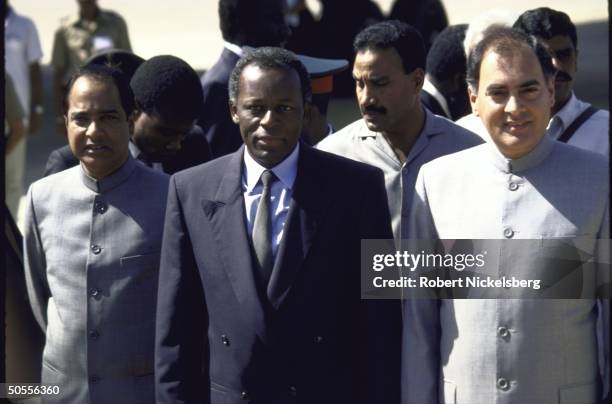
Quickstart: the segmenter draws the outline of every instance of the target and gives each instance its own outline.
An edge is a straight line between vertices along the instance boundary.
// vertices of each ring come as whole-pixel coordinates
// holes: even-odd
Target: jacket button
[[[95,383],[94,384],[99,382],[100,381],[100,377],[99,377],[95,375],[93,376],[91,376],[89,380],[90,380],[91,383]]]
[[[99,213],[104,213],[107,209],[107,205],[103,202],[99,201],[95,203],[94,208],[95,206],[95,211]]]
[[[90,295],[94,297],[98,295],[99,294],[99,290],[95,288],[91,288],[89,291]]]
[[[506,337],[510,335],[508,328],[503,326],[499,326],[497,330],[500,337]]]
[[[321,344],[323,342],[324,338],[322,336],[318,335],[317,335],[314,340],[316,344]]]
[[[100,335],[100,333],[96,330],[93,330],[89,331],[89,337],[94,340],[98,339]]]
[[[504,237],[508,238],[512,238],[514,234],[514,231],[510,228],[505,228],[503,232]]]
[[[240,397],[241,399],[247,401],[245,400],[249,400],[249,396],[247,392],[246,391],[242,391],[244,392],[241,392]]]
[[[290,386],[289,388],[289,392],[290,396],[295,397],[297,397],[297,390],[295,386]]]
[[[514,182],[510,182],[508,186],[511,191],[515,191],[519,188],[518,184]]]
[[[221,338],[223,345],[228,346],[230,346],[230,342],[226,335],[222,335]]]
[[[502,390],[508,390],[508,389],[510,385],[507,379],[503,378],[499,378],[497,381],[497,387]]]
[[[91,251],[96,255],[100,253],[101,251],[101,247],[97,245],[92,245],[91,247]]]

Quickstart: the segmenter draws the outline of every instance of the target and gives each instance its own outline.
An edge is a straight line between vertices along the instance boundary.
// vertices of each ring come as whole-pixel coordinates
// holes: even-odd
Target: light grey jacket
[[[608,331],[610,302],[591,299],[575,300],[489,300],[407,300],[405,304],[403,362],[404,403],[486,404],[507,403],[592,403],[597,401],[597,382],[600,377],[607,381],[609,365]],[[412,214],[411,237],[423,239],[550,239],[579,237],[590,238],[608,238],[608,192],[607,161],[603,156],[560,143],[546,136],[532,152],[518,160],[507,160],[489,143],[435,160],[423,166],[419,174]],[[516,255],[499,258],[499,268],[509,268],[528,258]],[[588,251],[596,257],[602,251]]]
[[[28,192],[24,241],[25,271],[29,297],[34,314],[46,334],[46,341],[43,357],[42,383],[60,384],[61,399],[43,402],[80,403],[154,403],[153,359],[157,281],[168,181],[167,175],[148,168],[130,158],[118,171],[99,181],[90,178],[77,166],[33,183]]]

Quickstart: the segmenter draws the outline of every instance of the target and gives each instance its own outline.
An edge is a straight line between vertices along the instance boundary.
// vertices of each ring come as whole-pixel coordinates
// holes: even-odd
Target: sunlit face
[[[555,107],[559,108],[570,98],[574,83],[574,79],[577,71],[577,52],[570,37],[566,35],[557,35],[548,40],[540,40],[547,47],[552,57],[553,64],[557,71],[555,79]]]
[[[185,137],[193,127],[195,120],[170,120],[162,118],[160,115],[153,113],[149,114],[143,111],[136,112],[134,133],[132,136],[132,140],[140,150],[150,161],[159,162],[175,155],[181,148],[182,142]]]
[[[68,110],[65,116],[69,145],[73,153],[80,161],[83,168],[87,174],[96,179],[104,178],[118,169],[124,164],[128,157],[128,142],[133,126],[133,119],[127,117],[121,103],[118,90],[111,79],[101,79],[89,76],[82,76],[75,81],[68,96]]]
[[[353,70],[353,75],[356,85],[356,95],[360,110],[366,124],[370,130],[385,133],[401,133],[415,115],[416,108],[420,108],[420,93],[424,78],[424,70],[416,69],[407,75],[404,69],[401,58],[394,48],[379,49],[373,48],[360,51],[356,54]]]
[[[550,111],[554,101],[554,82],[552,78],[547,80],[544,76],[541,66],[533,50],[525,45],[509,53],[500,54],[491,49],[487,51],[482,59],[477,94],[470,87],[470,100],[474,111],[481,119],[494,142],[502,154],[509,158],[516,159],[530,152],[540,141],[544,135],[550,118]]]
[[[289,155],[296,145],[301,135],[305,112],[299,76],[296,71],[271,68],[261,68],[253,64],[245,67],[240,76],[239,89],[236,100],[230,104],[230,110],[233,121],[239,125],[240,131],[248,153],[261,165],[267,168],[275,166]]]

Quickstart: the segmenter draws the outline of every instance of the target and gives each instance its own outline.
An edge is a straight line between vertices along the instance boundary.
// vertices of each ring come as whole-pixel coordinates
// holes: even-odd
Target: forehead
[[[122,109],[119,92],[111,78],[100,78],[92,76],[82,76],[77,79],[70,90],[68,101],[69,108],[89,108],[104,107],[106,108],[113,107],[117,109]]]
[[[240,81],[239,85],[240,89],[238,96],[241,98],[268,98],[283,99],[302,98],[300,78],[297,72],[293,69],[271,68],[261,67],[254,64],[250,64],[244,68],[240,76]]]
[[[545,38],[540,40],[550,49],[554,51],[562,50],[567,49],[574,49],[573,43],[571,39],[568,35],[556,35],[547,40]]]
[[[397,51],[392,47],[387,48],[368,48],[361,51],[357,52],[353,69],[354,73],[358,72],[367,71],[380,74],[391,74],[399,72],[403,72],[403,66],[402,61]]]
[[[490,49],[486,51],[481,63],[480,70],[480,87],[484,87],[493,84],[497,85],[518,86],[527,81],[537,80],[540,84],[544,82],[544,75],[539,61],[533,50],[525,45],[518,48],[499,52],[494,49]]]

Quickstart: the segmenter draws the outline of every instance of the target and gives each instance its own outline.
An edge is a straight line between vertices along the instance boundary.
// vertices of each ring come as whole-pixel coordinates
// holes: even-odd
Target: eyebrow
[[[540,85],[540,84],[537,80],[533,79],[534,80],[529,80],[519,85],[519,88],[523,88],[532,86],[536,85]],[[507,88],[507,86],[498,84],[492,84],[488,86],[487,85],[486,91],[497,90],[503,89]]]

